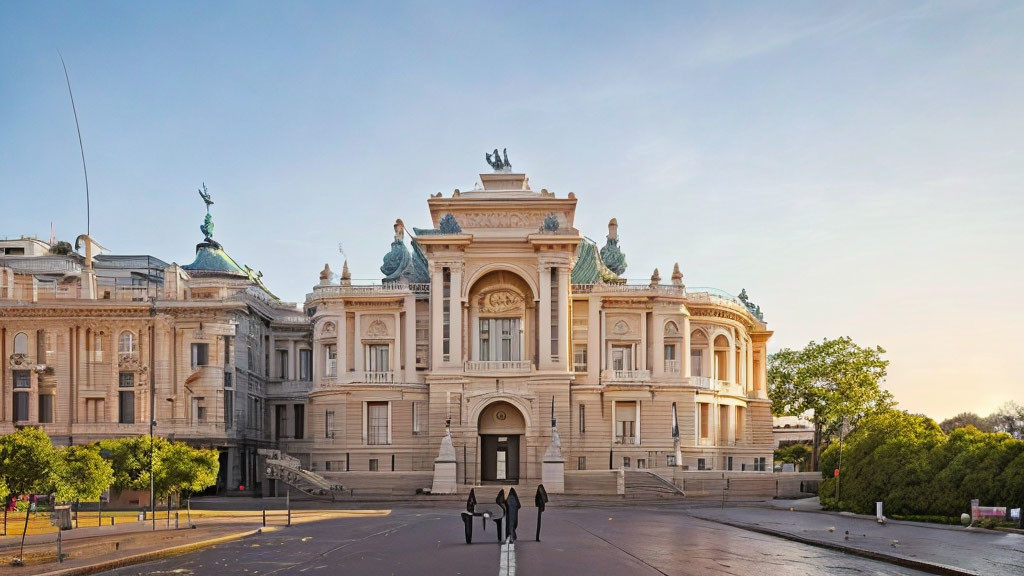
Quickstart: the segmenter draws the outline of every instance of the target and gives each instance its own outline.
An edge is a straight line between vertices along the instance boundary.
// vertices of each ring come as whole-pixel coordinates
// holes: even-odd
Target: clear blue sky
[[[345,248],[354,276],[375,279],[398,216],[411,226],[429,224],[425,201],[432,192],[472,188],[489,149],[507,147],[514,167],[528,172],[533,186],[580,197],[576,224],[585,234],[602,241],[609,217],[617,217],[631,277],[646,278],[657,265],[664,278],[678,260],[689,285],[748,291],[766,312],[775,349],[842,335],[887,348],[892,362],[888,384],[904,407],[941,418],[965,409],[986,413],[1008,399],[1024,400],[1021,369],[1024,279],[1020,252],[1024,242],[1024,4],[1017,2],[886,2],[871,3],[550,3],[410,4],[5,2],[0,7],[0,236],[48,235],[51,220],[60,239],[71,239],[85,230],[84,195],[77,139],[57,48],[68,61],[91,175],[93,236],[118,253],[149,253],[180,264],[191,261],[204,210],[196,190],[204,181],[214,195],[215,236],[236,259],[264,271],[267,284],[285,299],[301,301],[326,260],[340,270],[339,241]]]

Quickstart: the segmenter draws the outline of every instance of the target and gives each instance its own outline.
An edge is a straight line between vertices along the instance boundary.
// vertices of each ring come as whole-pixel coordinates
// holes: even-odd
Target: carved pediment
[[[332,336],[336,334],[337,328],[335,322],[331,321],[328,321],[323,324],[321,331],[321,335],[326,336]]]
[[[677,324],[673,321],[668,321],[665,325],[664,334],[667,336],[677,336],[679,333],[679,329]]]
[[[614,334],[620,335],[624,335],[630,333],[630,328],[628,323],[624,320],[620,320],[615,323],[612,330]]]
[[[480,312],[486,314],[492,314],[512,312],[523,310],[525,301],[523,297],[514,291],[505,289],[488,292],[482,295],[480,301]]]
[[[370,323],[366,331],[366,336],[370,338],[385,338],[389,336],[390,332],[387,325],[383,320],[377,319]]]

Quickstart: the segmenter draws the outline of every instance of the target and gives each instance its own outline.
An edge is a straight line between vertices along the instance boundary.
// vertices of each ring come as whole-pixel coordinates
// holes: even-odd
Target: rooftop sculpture
[[[199,194],[205,203],[206,207],[207,213],[204,219],[204,223],[199,227],[204,236],[206,242],[211,242],[213,237],[214,229],[214,225],[210,211],[210,206],[214,204],[211,195],[207,190],[204,182],[201,189],[199,189]]]
[[[491,166],[494,171],[511,171],[511,164],[507,156],[507,149],[502,150],[503,154],[499,155],[497,147],[492,153],[486,153],[485,155],[487,163]]]
[[[617,220],[613,218],[609,221],[608,228],[609,232],[606,238],[607,240],[605,246],[601,248],[600,253],[601,258],[605,266],[617,275],[623,274],[627,266],[625,256],[618,247],[617,224]]]

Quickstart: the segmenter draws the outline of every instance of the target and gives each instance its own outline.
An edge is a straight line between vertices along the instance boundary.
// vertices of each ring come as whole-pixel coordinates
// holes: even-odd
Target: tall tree
[[[101,449],[109,452],[114,476],[112,487],[115,491],[136,490],[148,491],[150,487],[150,470],[158,465],[156,455],[167,441],[160,437],[155,437],[151,440],[149,436],[134,436],[116,439],[104,440],[99,443]]]
[[[53,447],[50,439],[40,428],[27,427],[18,430],[12,434],[0,437],[0,476],[12,495],[47,493],[50,488]],[[30,512],[26,509],[26,514],[21,543],[23,553],[24,541]]]
[[[995,432],[1005,432],[1013,437],[1017,439],[1024,439],[1024,405],[1009,400],[988,418]]]
[[[181,493],[186,493],[190,499],[192,493],[199,492],[216,483],[219,466],[219,452],[214,449],[194,448],[182,442],[169,442],[161,446],[157,456],[158,465],[155,474],[155,486],[157,495],[161,497],[168,496],[172,493],[178,496],[179,503]],[[189,505],[189,524],[191,522]],[[168,497],[168,507],[171,502]]]
[[[52,476],[56,499],[66,502],[85,500],[89,501],[98,500],[104,491],[110,488],[113,481],[113,469],[111,463],[101,457],[98,445],[73,445],[57,449],[52,468]]]
[[[769,357],[768,368],[769,395],[772,401],[773,413],[777,415],[802,415],[810,413],[814,431],[811,465],[814,470],[818,470],[823,435],[833,434],[843,421],[853,424],[867,413],[892,407],[895,403],[891,394],[881,388],[889,362],[883,358],[884,350],[880,347],[860,347],[847,336],[831,340],[826,339],[819,343],[812,341],[801,350],[783,349]]]
[[[984,418],[973,412],[962,412],[952,417],[942,421],[939,425],[942,430],[948,434],[956,429],[968,426],[973,426],[983,432],[992,432],[994,431],[989,418]]]

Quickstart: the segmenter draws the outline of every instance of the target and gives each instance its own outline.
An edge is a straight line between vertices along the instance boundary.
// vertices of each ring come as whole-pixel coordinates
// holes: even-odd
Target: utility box
[[[51,525],[58,527],[59,530],[68,530],[72,528],[71,515],[71,507],[67,505],[62,506],[54,506],[51,515]]]

